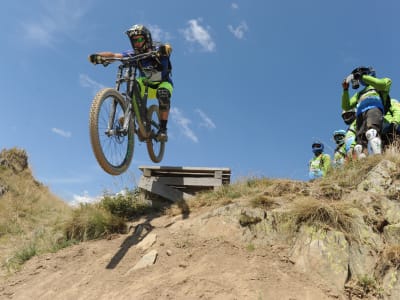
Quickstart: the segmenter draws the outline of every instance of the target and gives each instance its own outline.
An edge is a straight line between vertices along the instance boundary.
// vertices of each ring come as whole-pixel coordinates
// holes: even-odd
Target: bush
[[[68,240],[84,241],[107,236],[113,233],[125,233],[127,226],[122,218],[111,214],[110,212],[104,209],[101,205],[95,204],[81,204],[80,207],[74,210],[71,220],[68,221],[65,227],[65,234]]]
[[[113,215],[117,216],[126,220],[142,214],[147,212],[150,208],[149,204],[142,200],[140,193],[138,189],[130,191],[126,191],[126,193],[111,196],[107,195],[99,202],[102,207]]]

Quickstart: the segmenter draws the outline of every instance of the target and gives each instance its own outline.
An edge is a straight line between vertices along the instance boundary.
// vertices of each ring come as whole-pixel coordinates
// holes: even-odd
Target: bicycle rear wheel
[[[152,105],[148,108],[147,113],[147,118],[151,123],[151,132],[150,136],[147,141],[147,150],[150,158],[153,162],[158,163],[163,159],[165,148],[165,142],[161,142],[156,139],[156,137],[159,127],[159,109],[157,105]]]
[[[98,162],[104,171],[112,175],[120,175],[128,168],[133,158],[134,142],[134,125],[131,117],[127,132],[122,130],[123,117],[127,108],[123,96],[116,90],[112,88],[106,88],[99,91],[94,98],[90,109],[89,124],[90,138],[93,151]]]

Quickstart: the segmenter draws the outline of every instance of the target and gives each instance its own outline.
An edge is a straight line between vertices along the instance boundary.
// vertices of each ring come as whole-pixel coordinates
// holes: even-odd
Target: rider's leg
[[[157,98],[159,102],[160,120],[160,128],[166,131],[166,127],[168,119],[170,107],[170,103],[171,93],[165,88],[158,88],[157,91]]]
[[[373,108],[368,110],[366,116],[366,125],[367,129],[365,133],[366,138],[368,142],[368,147],[369,153],[373,155],[382,153],[382,143],[380,135],[382,130],[383,116],[382,111],[377,108]]]
[[[365,149],[367,148],[367,141],[365,136],[366,126],[366,112],[362,113],[357,116],[356,125],[356,136],[355,138],[356,144],[354,147],[354,152],[355,156],[357,159],[361,159],[366,157]]]
[[[381,146],[381,141],[380,137],[379,137],[376,129],[370,128],[372,129],[367,130],[366,135],[368,142],[368,147],[370,154],[376,155],[374,154],[381,154],[382,151]]]
[[[167,138],[167,126],[169,114],[170,106],[170,102],[172,91],[172,85],[168,82],[162,82],[158,88],[157,91],[156,95],[159,102],[160,120],[160,129],[158,133],[158,137],[162,140],[166,140]]]

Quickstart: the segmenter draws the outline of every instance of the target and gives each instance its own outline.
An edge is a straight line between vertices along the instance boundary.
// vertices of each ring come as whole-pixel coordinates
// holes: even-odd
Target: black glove
[[[166,44],[159,47],[159,52],[161,56],[170,56],[172,51],[172,47],[168,44]]]
[[[97,54],[91,54],[89,57],[89,61],[94,64],[100,64],[107,65],[110,64],[106,61],[104,59],[101,55]]]

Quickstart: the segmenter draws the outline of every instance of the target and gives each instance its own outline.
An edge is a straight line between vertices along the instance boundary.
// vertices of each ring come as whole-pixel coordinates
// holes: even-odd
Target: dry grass
[[[3,186],[7,186],[7,190],[0,198],[0,264],[10,271],[18,269],[19,265],[34,255],[40,253],[54,251],[65,243],[59,239],[62,234],[62,224],[68,217],[71,210],[66,203],[50,193],[46,187],[34,180],[29,169],[17,172],[13,169],[3,167],[0,171],[0,180]]]
[[[392,266],[396,269],[400,269],[400,245],[389,245],[384,251],[382,256],[386,263],[390,264]]]
[[[297,230],[303,224],[320,227],[320,228],[330,230],[336,230],[344,233],[347,238],[351,240],[359,240],[359,216],[358,218],[359,210],[355,205],[347,202],[331,201],[322,201],[307,197],[295,201],[292,208],[289,213],[290,218],[294,223]]]
[[[328,185],[332,183],[337,183],[338,186],[344,188],[354,188],[363,181],[370,170],[374,167],[382,160],[382,156],[377,155],[375,156],[370,156],[364,159],[356,161],[352,161],[348,163],[342,168],[336,169],[332,169],[325,178],[322,179],[321,182],[327,182]]]
[[[94,239],[107,237],[113,233],[125,233],[127,229],[127,226],[124,219],[118,216],[112,214],[101,206],[100,204],[82,204],[77,208],[75,209],[71,219],[67,221],[64,227],[65,233],[68,240],[85,241]]]
[[[278,207],[279,205],[276,200],[272,197],[271,197],[264,194],[263,195],[259,195],[251,199],[250,202],[253,207],[259,207],[263,208],[267,210]]]

